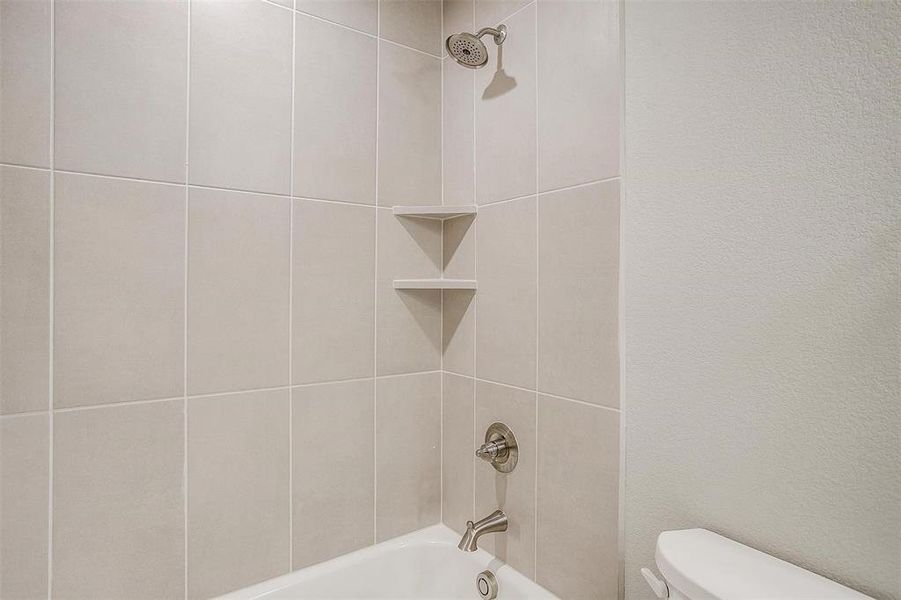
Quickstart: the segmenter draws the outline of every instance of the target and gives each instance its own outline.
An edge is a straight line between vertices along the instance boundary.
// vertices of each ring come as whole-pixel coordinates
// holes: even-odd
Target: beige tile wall
[[[473,297],[445,291],[443,340],[444,398],[444,523],[455,529],[502,506],[511,522],[507,533],[484,538],[484,546],[561,597],[610,600],[618,597],[619,383],[618,316],[619,213],[619,4],[603,0],[444,0],[445,34],[506,23],[509,37],[499,51],[487,37],[490,64],[474,73],[444,58],[444,204],[479,204],[479,213],[472,223],[445,222],[445,265],[456,276],[475,276],[479,289]],[[515,430],[521,449],[520,462],[513,474],[501,475],[471,455],[493,420],[505,421]]]
[[[0,541],[0,596],[143,598],[207,597],[251,584],[441,520],[441,294],[401,294],[392,289],[392,278],[436,276],[442,269],[441,225],[394,218],[392,204],[442,204],[441,4],[430,0],[296,0],[237,0],[138,0],[134,2],[4,0],[0,28],[2,107],[0,111],[0,202],[2,237],[0,393],[0,491],[3,501]],[[324,517],[338,507],[347,518],[339,526]]]
[[[598,0],[444,0],[356,0],[340,2],[292,0],[87,2],[10,0],[2,9],[3,97],[29,97],[0,113],[3,231],[2,398],[3,587],[22,596],[205,597],[287,572],[444,519],[453,528],[500,505],[512,516],[510,532],[487,541],[485,546],[565,598],[608,598],[617,585],[618,371],[617,327],[619,166],[617,6]],[[503,23],[511,29],[508,41],[486,68],[473,73],[443,57],[443,34]],[[471,455],[490,420],[513,424],[524,446],[520,468],[500,477]],[[444,223],[394,218],[392,204],[480,204],[479,217]],[[442,275],[479,278],[479,292],[395,292],[392,278]],[[589,447],[577,460],[554,444],[575,436]],[[321,516],[338,505],[354,518],[337,529]],[[353,439],[336,453],[329,433],[339,424]],[[576,543],[584,562],[559,560]],[[354,473],[352,490],[331,465]]]

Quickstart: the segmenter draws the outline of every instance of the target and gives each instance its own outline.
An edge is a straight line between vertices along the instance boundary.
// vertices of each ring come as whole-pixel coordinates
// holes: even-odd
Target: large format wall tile
[[[53,475],[53,591],[56,598],[118,598],[141,599],[183,598],[184,592],[184,413],[183,400],[166,401],[58,412],[54,418]]]
[[[393,279],[404,278],[430,278],[439,276],[441,260],[441,223],[437,220],[398,218],[383,209],[378,216],[377,363],[377,375],[383,375],[439,369],[441,364],[441,292],[437,290],[394,290]]]
[[[3,108],[0,112],[0,162],[47,167],[50,163],[51,58],[50,54],[51,0],[4,0],[0,22],[0,94],[3,100]]]
[[[380,42],[380,69],[378,159],[378,203],[383,206],[400,205],[441,205],[441,60],[385,42]]]
[[[447,371],[459,374],[471,376],[475,376],[475,330],[477,295],[471,291],[463,290],[448,290],[443,292],[442,305],[442,368]]]
[[[59,0],[55,6],[55,165],[59,169],[169,181],[184,182],[185,164],[188,4],[185,0],[138,0],[130,2],[87,2],[75,0]]]
[[[443,29],[441,41],[441,47],[442,57],[447,55],[445,44],[447,37],[453,34],[463,32],[474,32],[474,2],[471,0],[443,0],[442,5],[442,21]]]
[[[496,47],[490,37],[483,38],[490,48],[488,65],[476,72],[475,78],[476,92],[475,128],[476,144],[476,180],[477,200],[479,204],[531,194],[536,191],[536,118],[535,9],[533,5],[506,22],[509,29],[508,37],[502,46]]]
[[[0,308],[0,403],[0,414],[47,409],[48,405],[49,383],[49,350],[50,190],[50,172],[0,166]]]
[[[374,376],[374,328],[375,208],[301,200],[295,200],[293,242],[293,360],[292,383],[306,383]]]
[[[380,37],[438,56],[440,55],[442,44],[441,38],[442,32],[442,2],[434,0],[380,0]]]
[[[462,534],[465,530],[467,520],[476,520],[483,515],[472,515],[474,499],[474,452],[476,445],[474,434],[474,379],[446,373],[443,376],[442,399],[442,488],[443,492],[442,503],[443,521],[450,527]]]
[[[364,380],[297,387],[292,390],[293,414],[293,525],[294,537],[293,568],[298,569],[373,544],[374,462],[374,380]]]
[[[376,440],[377,460],[377,541],[382,541],[439,522],[441,514],[441,373],[428,373],[387,378],[377,380]]]
[[[538,387],[540,391],[613,407],[619,407],[618,304],[619,227],[619,183],[615,180],[539,196],[539,274]]]
[[[442,307],[443,316],[442,336],[443,368],[451,372],[474,376],[475,343],[475,307],[477,300],[477,293],[465,290],[449,290],[443,292]],[[476,219],[469,217],[460,217],[444,221],[443,241],[444,267],[443,276],[449,278],[475,278],[475,239],[477,224]]]
[[[286,194],[290,191],[292,76],[292,13],[259,0],[193,0],[191,10],[190,169],[190,183],[246,190]]]
[[[477,271],[479,284],[476,339],[477,377],[533,389],[535,388],[536,343],[536,202],[534,197],[483,208],[478,216],[477,243]]]
[[[619,174],[620,135],[619,21],[618,11],[619,3],[606,0],[538,0],[538,80],[539,84],[538,145],[539,191],[552,189],[598,179],[614,177]]]
[[[538,444],[538,536],[536,581],[563,598],[582,599],[617,598],[618,576],[619,416],[618,412],[539,395]],[[579,450],[574,453],[566,440],[578,440]]]
[[[443,192],[445,205],[470,205],[475,203],[474,172],[474,72],[470,69],[458,64],[452,60],[445,60],[443,64]]]
[[[48,574],[49,439],[49,417],[44,414],[12,417],[0,419],[0,542],[0,598],[47,598]]]
[[[180,186],[57,173],[55,187],[55,214],[54,401],[57,407],[175,397],[183,394],[184,332],[184,275],[185,197]]]
[[[294,196],[375,204],[377,95],[377,41],[371,37],[298,13],[296,36],[295,83]]]
[[[508,474],[499,473],[490,464],[479,460],[475,466],[475,492],[476,518],[482,518],[499,508],[505,511],[509,519],[508,530],[501,534],[487,536],[479,542],[480,546],[511,565],[520,572],[531,578],[535,577],[535,470],[537,450],[536,439],[536,393],[477,380],[476,385],[476,407],[475,430],[476,439],[481,443],[485,432],[491,424],[498,421],[507,424],[514,432],[520,449],[518,463],[513,472]]]
[[[321,17],[321,18],[375,35],[378,30],[378,0],[343,0],[339,1],[331,0],[295,0],[295,6],[297,10]]]
[[[188,394],[243,390],[287,385],[289,381],[289,311],[290,199],[235,192],[191,188],[189,205],[188,328]]]
[[[188,597],[195,598],[214,596],[289,572],[289,390],[275,390],[189,399],[187,436],[188,480],[187,518],[188,534]]]
[[[532,0],[475,0],[475,5],[476,29],[488,26],[493,27],[510,17],[512,14],[526,6]]]

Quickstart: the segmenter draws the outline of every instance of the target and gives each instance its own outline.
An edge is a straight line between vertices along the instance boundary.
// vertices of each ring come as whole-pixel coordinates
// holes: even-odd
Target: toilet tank
[[[671,599],[702,600],[834,600],[873,599],[868,596],[794,565],[704,529],[687,529],[660,533],[656,549],[656,565],[668,585]]]

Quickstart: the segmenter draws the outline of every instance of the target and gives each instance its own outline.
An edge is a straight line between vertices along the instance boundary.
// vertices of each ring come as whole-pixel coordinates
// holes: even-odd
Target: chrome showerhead
[[[449,36],[446,41],[446,47],[449,54],[460,64],[469,68],[478,68],[485,65],[488,59],[487,48],[480,38],[486,35],[492,35],[496,44],[501,45],[506,37],[506,26],[502,24],[495,28],[484,28],[473,34],[464,32]]]

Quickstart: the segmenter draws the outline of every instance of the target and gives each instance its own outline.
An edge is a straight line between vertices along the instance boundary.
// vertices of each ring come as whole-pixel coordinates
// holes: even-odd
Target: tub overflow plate
[[[480,573],[477,577],[477,590],[482,599],[491,600],[497,598],[498,588],[497,580],[491,571],[486,570]]]

